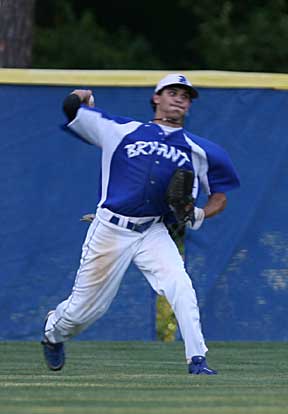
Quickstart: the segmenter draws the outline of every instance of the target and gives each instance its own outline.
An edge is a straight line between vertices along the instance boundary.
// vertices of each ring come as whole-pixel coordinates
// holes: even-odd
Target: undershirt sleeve
[[[78,109],[80,108],[81,102],[81,101],[78,95],[74,94],[69,94],[65,99],[63,103],[63,110],[67,117],[70,123],[75,117],[76,117]]]

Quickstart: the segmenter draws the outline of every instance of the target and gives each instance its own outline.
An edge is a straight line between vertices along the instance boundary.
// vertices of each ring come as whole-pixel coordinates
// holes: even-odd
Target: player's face
[[[153,98],[154,102],[156,105],[156,117],[161,117],[172,118],[176,120],[181,120],[184,116],[188,110],[191,104],[191,99],[190,95],[185,88],[175,86],[171,86],[164,89],[160,95],[155,94]]]

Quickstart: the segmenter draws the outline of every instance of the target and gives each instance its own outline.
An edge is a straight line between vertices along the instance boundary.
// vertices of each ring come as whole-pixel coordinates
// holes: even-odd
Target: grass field
[[[67,344],[67,364],[61,372],[52,372],[47,370],[42,357],[42,350],[39,344],[28,342],[0,342],[0,412],[4,414],[64,413],[79,414],[93,413],[106,414],[257,414],[288,414],[288,343],[209,343],[209,362],[210,366],[219,370],[219,376],[192,376],[187,374],[182,342],[165,343],[161,342],[86,342],[72,341]]]

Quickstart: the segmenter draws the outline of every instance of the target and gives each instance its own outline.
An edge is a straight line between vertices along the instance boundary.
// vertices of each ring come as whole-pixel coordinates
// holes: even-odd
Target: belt
[[[153,219],[148,221],[141,224],[137,224],[130,221],[127,222],[125,226],[120,226],[140,233],[142,233],[146,230],[154,223],[158,223],[162,221],[162,217],[161,217],[156,221]],[[113,215],[110,219],[109,222],[114,223],[112,224],[118,225],[120,220],[118,216]]]

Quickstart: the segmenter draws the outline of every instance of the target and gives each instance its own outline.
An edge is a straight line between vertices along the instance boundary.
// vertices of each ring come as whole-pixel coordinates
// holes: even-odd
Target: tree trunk
[[[32,47],[33,22],[34,18],[34,8],[35,0],[0,0],[0,67],[13,68],[22,68],[29,67],[31,63]]]

